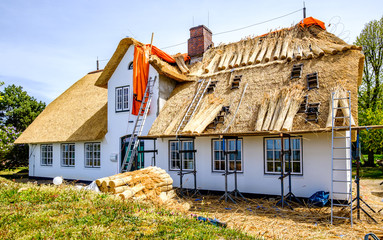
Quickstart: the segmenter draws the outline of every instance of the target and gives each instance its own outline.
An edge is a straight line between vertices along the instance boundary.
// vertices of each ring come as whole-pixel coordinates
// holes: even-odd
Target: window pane
[[[299,160],[300,160],[300,151],[293,151],[293,159],[294,161]]]
[[[292,140],[293,142],[293,147],[291,148],[296,149],[300,149],[300,139],[294,139]]]
[[[274,154],[273,153],[275,152],[271,151],[267,151],[267,160],[270,160],[268,161],[273,160],[273,156]]]
[[[300,169],[300,162],[293,162],[292,164],[293,168],[293,172],[296,173],[300,173],[301,172]]]
[[[273,162],[267,162],[267,172],[274,172],[274,171],[273,164],[274,166]]]
[[[276,172],[280,172],[281,170],[281,166],[280,162],[275,162],[275,170]]]
[[[268,150],[272,150],[273,148],[273,140],[266,140],[267,151]]]
[[[276,150],[280,150],[281,148],[281,142],[279,138],[278,140],[274,140],[274,149]]]
[[[221,149],[220,145],[220,141],[214,141],[214,150],[220,150]]]
[[[289,140],[290,139],[286,138],[284,140],[284,149],[287,150],[289,149]]]

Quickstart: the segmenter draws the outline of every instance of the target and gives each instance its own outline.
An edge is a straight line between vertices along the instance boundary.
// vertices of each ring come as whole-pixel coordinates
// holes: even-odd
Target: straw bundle
[[[279,92],[275,92],[268,98],[266,94],[259,109],[258,118],[256,124],[256,131],[261,131],[259,130],[269,131],[291,130],[294,118],[299,109],[302,99],[304,91],[302,86],[298,84],[294,84],[294,85],[283,87]]]
[[[239,65],[243,66],[246,66],[249,58],[250,57],[250,53],[252,49],[252,47],[254,40],[248,40],[244,45],[243,54],[243,58],[242,56],[241,64]]]
[[[265,55],[265,62],[269,62],[272,56],[272,54],[276,44],[276,41],[273,39],[271,39],[269,43],[268,48]]]
[[[142,169],[136,171],[118,174],[105,178],[98,179],[96,182],[100,187],[101,192],[110,192],[117,195],[123,199],[128,199],[136,196],[140,199],[146,199],[149,197],[154,198],[158,198],[161,193],[167,194],[167,192],[173,189],[172,185],[173,181],[171,177],[167,174],[165,170],[155,167],[150,167]]]
[[[205,73],[214,72],[214,70],[216,66],[218,61],[222,54],[222,51],[217,51],[217,53],[215,54],[213,58],[205,69],[204,68]]]
[[[210,124],[219,113],[222,108],[223,104],[223,100],[217,97],[216,97],[212,94],[211,94],[206,97],[205,98],[203,103],[201,107],[197,113],[192,117],[185,127],[182,132],[185,133],[200,133],[204,131],[206,127]]]
[[[343,125],[349,125],[349,117],[351,113],[350,112],[348,108],[349,106],[348,98],[347,100],[348,95],[347,91],[342,88],[339,86],[334,89],[334,94],[333,96],[334,100],[332,104],[331,94],[330,93],[329,106],[329,112],[326,124],[326,128],[330,128],[335,125],[335,121],[333,120],[333,116],[336,117],[338,109],[333,109],[333,107],[335,108],[342,107],[342,112],[344,117]],[[351,126],[355,126],[355,122],[351,114]],[[340,98],[340,100],[336,99]]]
[[[255,47],[253,47],[253,51],[248,60],[247,64],[250,65],[254,63],[257,56],[263,44],[256,40],[255,41]]]
[[[260,63],[262,60],[264,56],[265,55],[269,45],[269,41],[268,43],[267,39],[264,39],[263,41],[261,50],[258,56],[255,61],[255,63]]]
[[[266,93],[259,108],[258,113],[257,119],[256,126],[255,130],[257,131],[261,131],[262,129],[263,122],[266,114],[269,102],[268,101],[269,95]]]
[[[274,60],[278,60],[280,56],[281,51],[283,43],[282,37],[281,39],[280,37],[277,41],[276,47],[273,58]]]

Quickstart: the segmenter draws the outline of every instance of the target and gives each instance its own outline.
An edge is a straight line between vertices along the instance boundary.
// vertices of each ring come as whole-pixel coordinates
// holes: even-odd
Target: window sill
[[[265,173],[264,171],[264,175],[276,176],[280,176],[281,175],[280,171],[279,173]],[[303,173],[292,173],[291,176],[303,176]],[[285,173],[283,174],[288,174],[286,173]]]
[[[86,169],[99,169],[102,167],[100,166],[94,167],[90,166],[85,166]]]
[[[217,171],[219,170],[213,170],[212,173],[221,173],[222,174],[226,172],[223,170]],[[245,172],[243,171],[237,171],[237,174],[242,174]],[[234,173],[234,171],[229,171],[229,173]]]
[[[45,164],[41,164],[40,166],[48,167],[52,167],[54,165],[50,164],[51,165]]]

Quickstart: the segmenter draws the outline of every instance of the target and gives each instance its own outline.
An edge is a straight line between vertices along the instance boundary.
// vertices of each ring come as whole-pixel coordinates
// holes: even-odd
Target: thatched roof
[[[107,84],[109,80],[125,55],[130,46],[133,45],[143,46],[144,44],[132,38],[123,38],[120,42],[117,48],[112,57],[108,62],[101,75],[97,81],[96,86],[107,88]],[[193,78],[189,78],[185,75],[183,75],[179,68],[171,65],[154,55],[151,55],[149,61],[150,63],[159,73],[171,78],[179,82],[192,81]]]
[[[31,143],[43,143],[64,142],[87,141],[99,140],[103,138],[107,132],[107,89],[101,88],[94,85],[101,74],[101,70],[88,74],[75,83],[68,89],[52,102],[45,109],[22,134],[15,142],[16,144]]]
[[[364,58],[360,47],[348,44],[332,34],[314,25],[306,28],[298,26],[274,32],[258,37],[245,39],[238,42],[219,46],[210,49],[204,54],[202,62],[190,67],[190,77],[216,81],[216,86],[212,94],[222,101],[224,106],[230,106],[230,113],[225,115],[223,123],[218,123],[215,128],[192,132],[188,128],[180,134],[191,135],[275,132],[273,127],[256,131],[256,124],[262,103],[275,101],[281,112],[278,116],[285,118],[290,112],[282,107],[290,102],[291,95],[300,97],[299,106],[307,94],[309,103],[320,103],[320,111],[317,122],[313,121],[306,122],[306,113],[293,113],[293,119],[291,128],[287,127],[288,132],[302,132],[324,130],[329,112],[329,106],[330,94],[336,86],[341,86],[346,90],[350,90],[352,95],[352,114],[357,124],[357,89],[362,77]],[[149,132],[151,136],[174,136],[194,96],[200,83],[196,82],[189,83],[179,83],[164,106]],[[200,113],[201,109],[207,109],[206,104],[210,99],[206,95],[192,118],[190,125],[198,126],[208,118],[211,119],[211,112]],[[319,88],[308,90],[305,75],[318,72]],[[291,79],[292,66],[303,63],[302,73],[300,78]],[[232,89],[233,77],[242,75],[238,89]],[[270,118],[270,126],[285,127],[284,118],[280,122]],[[297,87],[301,90],[297,93],[291,91]]]

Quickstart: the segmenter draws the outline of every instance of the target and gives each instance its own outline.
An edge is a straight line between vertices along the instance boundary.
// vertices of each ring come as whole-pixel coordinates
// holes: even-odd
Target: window
[[[169,141],[170,149],[170,170],[179,170],[180,168],[180,156],[178,150],[179,152],[179,143],[181,142],[182,144],[182,150],[194,150],[194,142],[192,140],[188,141]],[[184,152],[182,156],[182,164],[183,162],[182,169],[185,170],[194,170],[194,152]]]
[[[130,62],[128,66],[128,70],[133,70],[133,62],[134,61]]]
[[[85,143],[85,167],[100,167],[100,143]]]
[[[242,166],[242,139],[234,140],[236,139],[227,139],[226,141],[225,139],[226,146],[225,146],[228,151],[232,151],[236,150],[236,149],[235,145],[237,141],[237,149],[238,151],[236,159],[235,158],[236,153],[232,153],[228,154],[229,171],[234,171],[235,169],[235,162],[236,164],[236,169],[239,173],[243,171]],[[213,171],[225,171],[225,155],[223,151],[223,140],[213,140]]]
[[[75,144],[62,144],[61,147],[61,152],[62,166],[75,166]]]
[[[42,144],[41,147],[41,165],[46,166],[52,166],[53,158],[53,145],[51,144]]]
[[[265,173],[280,173],[281,169],[280,157],[281,145],[281,138],[265,138]],[[302,174],[302,149],[301,138],[291,138],[291,154],[292,158],[291,160],[292,168],[291,170],[292,174]],[[284,165],[284,172],[287,173],[289,168],[289,161],[290,155],[287,153],[285,153]],[[289,150],[289,139],[284,137],[284,150],[287,151]]]
[[[115,99],[116,97],[116,102],[115,106],[116,108],[116,112],[127,111],[129,110],[129,86],[125,86],[123,87],[118,87],[117,86],[115,94],[116,93]]]

